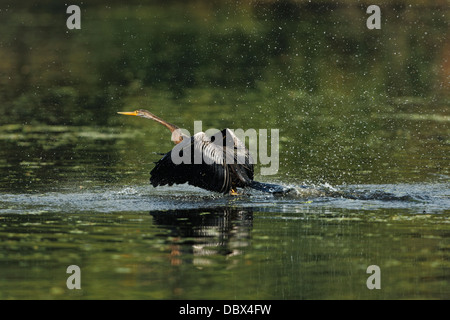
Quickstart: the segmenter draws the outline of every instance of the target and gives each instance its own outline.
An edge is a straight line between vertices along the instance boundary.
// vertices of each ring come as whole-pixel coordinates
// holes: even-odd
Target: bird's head
[[[133,116],[137,116],[150,119],[155,120],[156,116],[147,110],[141,109],[130,112],[118,112],[118,114]]]

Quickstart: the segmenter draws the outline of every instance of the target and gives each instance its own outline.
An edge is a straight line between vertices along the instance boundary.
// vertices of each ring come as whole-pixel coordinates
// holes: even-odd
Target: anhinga
[[[185,183],[211,191],[235,194],[238,187],[243,188],[248,187],[270,193],[285,193],[291,189],[278,185],[257,182],[253,180],[254,174],[253,160],[248,150],[230,129],[221,130],[218,136],[222,141],[214,141],[202,131],[190,137],[183,133],[179,127],[165,121],[146,110],[141,109],[131,112],[118,112],[119,114],[137,116],[156,121],[168,128],[172,134],[172,140],[177,146],[161,158],[150,173],[151,175],[150,182],[154,187],[165,185],[181,184]],[[187,163],[183,162],[177,163],[173,161],[175,156],[179,156],[184,152],[190,152],[191,161]],[[195,161],[196,154],[201,156],[201,163]],[[230,143],[225,143],[227,139],[232,139]]]

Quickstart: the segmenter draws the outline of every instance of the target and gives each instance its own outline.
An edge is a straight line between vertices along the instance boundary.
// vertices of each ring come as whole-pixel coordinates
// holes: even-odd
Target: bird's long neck
[[[162,119],[157,116],[146,110],[140,110],[144,118],[150,119],[162,124],[170,130],[172,134],[171,139],[175,144],[181,143],[187,136],[182,133],[180,128],[179,127],[168,122]]]
[[[144,110],[141,110],[142,113],[145,118],[153,120],[160,123],[168,128],[172,133],[176,130],[180,128],[179,127],[168,122],[162,119],[148,111]]]

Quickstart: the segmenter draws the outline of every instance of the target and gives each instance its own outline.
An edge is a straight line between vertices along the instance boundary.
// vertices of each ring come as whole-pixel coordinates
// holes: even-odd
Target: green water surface
[[[253,1],[192,1],[105,3],[97,1],[81,4],[81,30],[67,30],[65,4],[6,1],[0,8],[0,299],[446,299],[450,298],[449,79],[449,5],[426,1],[412,1],[408,4],[386,1],[380,3],[383,18],[380,31],[366,29],[366,6],[363,2]],[[168,129],[148,120],[121,116],[115,112],[139,109],[144,108],[193,133],[194,121],[202,121],[203,128],[279,129],[279,170],[273,175],[261,175],[261,163],[256,164],[255,179],[292,187],[294,192],[282,197],[246,190],[239,196],[218,195],[186,185],[152,188],[148,180],[154,162],[173,147]],[[81,289],[69,290],[66,284],[70,264],[81,269]],[[366,285],[371,264],[381,267],[381,288],[370,290]]]

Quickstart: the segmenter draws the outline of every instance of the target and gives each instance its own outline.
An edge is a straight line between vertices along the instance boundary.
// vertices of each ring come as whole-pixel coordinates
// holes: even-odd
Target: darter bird
[[[244,143],[229,129],[225,129],[209,137],[202,131],[190,137],[183,133],[180,128],[160,118],[146,110],[141,109],[131,112],[117,112],[123,115],[137,116],[153,120],[167,127],[172,133],[171,139],[176,145],[171,151],[167,153],[158,161],[150,173],[150,182],[154,187],[166,185],[181,184],[187,183],[210,191],[234,195],[238,194],[236,189],[249,187],[261,191],[276,194],[289,192],[290,188],[274,184],[263,183],[254,181],[254,161]],[[177,161],[184,156],[186,161]]]

